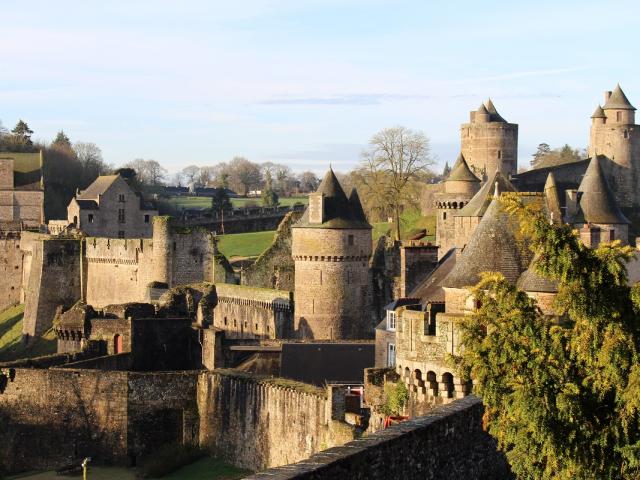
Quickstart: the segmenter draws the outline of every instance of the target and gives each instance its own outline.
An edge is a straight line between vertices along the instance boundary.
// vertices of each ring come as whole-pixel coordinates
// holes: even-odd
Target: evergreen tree
[[[71,149],[71,142],[69,138],[64,132],[63,130],[62,130],[57,133],[56,137],[52,143],[52,146],[67,148]]]
[[[20,119],[12,131],[13,142],[18,145],[32,146],[33,144],[31,136],[34,132],[29,128],[27,123]]]
[[[264,207],[273,208],[279,206],[279,200],[278,196],[272,187],[272,179],[271,174],[268,170],[265,174],[265,185],[261,195],[262,199],[262,203]]]
[[[538,145],[537,151],[533,154],[533,158],[530,163],[533,168],[538,167],[545,157],[549,155],[551,151],[550,146],[546,143],[542,143]]]
[[[485,407],[485,423],[505,454],[518,478],[569,480],[580,479],[639,479],[640,472],[640,287],[627,285],[626,263],[633,255],[633,249],[617,242],[601,244],[597,249],[586,248],[568,225],[552,225],[538,206],[531,204],[524,207],[519,196],[510,194],[503,201],[503,207],[520,222],[521,234],[529,238],[537,259],[535,266],[537,273],[557,281],[559,290],[554,306],[558,316],[552,320],[542,315],[534,300],[510,284],[499,274],[486,273],[472,292],[480,306],[475,315],[465,318],[462,324],[461,355],[458,359],[461,374],[474,381],[474,391],[482,397]]]
[[[451,171],[451,169],[447,161],[445,164],[445,166],[442,174],[442,178],[445,179],[450,175]]]
[[[226,211],[232,209],[232,205],[226,188],[217,187],[212,197],[212,202],[211,207],[213,211],[220,212],[224,210]]]

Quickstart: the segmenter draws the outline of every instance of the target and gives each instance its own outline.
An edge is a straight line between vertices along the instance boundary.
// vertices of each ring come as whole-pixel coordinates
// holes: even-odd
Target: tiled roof
[[[496,108],[491,99],[489,98],[485,104],[486,108],[490,115],[490,121],[493,122],[507,123],[505,119],[498,113]]]
[[[618,83],[613,91],[611,95],[603,107],[603,110],[612,109],[637,110],[631,104],[624,93]]]
[[[527,292],[556,293],[558,292],[558,285],[556,281],[542,276],[536,272],[535,267],[536,258],[535,257],[528,269],[524,271],[518,280],[516,285],[518,289]]]
[[[119,177],[119,175],[103,175],[98,177],[95,181],[79,194],[77,195],[77,199],[82,200],[97,200],[100,195],[104,194]]]
[[[480,181],[472,172],[469,167],[462,153],[460,153],[452,170],[450,174],[445,181],[459,181],[472,182],[479,183]]]
[[[458,212],[456,216],[466,217],[479,216],[483,216],[491,202],[495,189],[495,184],[497,181],[499,192],[516,192],[516,189],[510,181],[500,172],[496,171],[470,201],[467,205]]]

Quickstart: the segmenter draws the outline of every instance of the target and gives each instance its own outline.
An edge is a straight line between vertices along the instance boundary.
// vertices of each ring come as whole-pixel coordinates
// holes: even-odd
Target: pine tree
[[[272,179],[271,174],[268,170],[265,174],[265,185],[261,195],[262,199],[262,203],[264,207],[271,208],[277,207],[279,203],[279,199],[278,196],[272,187]]]
[[[29,146],[33,145],[31,138],[31,136],[34,132],[30,129],[27,123],[20,119],[12,131],[13,142],[19,145],[24,145]]]
[[[69,138],[64,132],[63,130],[62,130],[57,133],[56,137],[53,142],[52,145],[59,147],[63,147],[71,149],[71,142]]]
[[[626,262],[633,256],[633,249],[617,242],[601,244],[596,250],[585,247],[569,226],[550,224],[547,217],[534,205],[523,206],[517,195],[507,195],[502,206],[519,221],[522,234],[530,238],[537,260],[535,266],[537,273],[557,281],[559,290],[554,307],[559,317],[553,320],[542,315],[534,300],[509,283],[499,274],[486,273],[472,293],[482,307],[462,322],[461,355],[458,359],[461,375],[472,378],[475,392],[482,397],[485,407],[485,423],[505,454],[518,478],[569,480],[578,479],[639,479],[640,472],[640,288],[627,286]]]
[[[445,164],[445,166],[442,174],[442,178],[445,179],[450,175],[451,171],[451,169],[447,161]]]
[[[530,163],[533,168],[538,167],[544,159],[545,157],[549,155],[551,151],[550,146],[546,143],[542,143],[538,145],[537,151],[533,154],[533,158]]]

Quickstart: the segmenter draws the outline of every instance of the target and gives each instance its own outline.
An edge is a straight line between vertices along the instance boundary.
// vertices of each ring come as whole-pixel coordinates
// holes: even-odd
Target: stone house
[[[159,214],[154,205],[147,201],[120,175],[105,175],[99,177],[86,189],[77,193],[68,206],[67,224],[72,226],[82,231],[88,236],[115,238],[148,238],[152,236],[152,218]]]

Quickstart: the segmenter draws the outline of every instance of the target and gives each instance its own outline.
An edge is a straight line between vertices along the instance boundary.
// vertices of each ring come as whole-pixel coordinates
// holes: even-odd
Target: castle
[[[202,446],[236,464],[255,469],[287,464],[354,439],[363,398],[355,393],[365,383],[364,401],[371,410],[370,431],[381,427],[380,403],[385,382],[401,380],[410,390],[409,414],[416,416],[433,406],[469,396],[473,384],[458,375],[446,358],[458,352],[460,321],[479,307],[469,291],[484,271],[495,271],[536,299],[543,313],[552,317],[557,284],[537,275],[531,250],[518,233],[518,224],[501,209],[500,196],[508,191],[545,210],[550,222],[570,223],[587,246],[633,237],[640,164],[634,109],[618,86],[592,118],[588,160],[542,166],[517,174],[517,124],[507,123],[490,100],[480,106],[461,127],[461,152],[436,196],[437,221],[436,246],[418,241],[372,245],[372,231],[355,190],[348,197],[330,169],[300,220],[289,214],[273,245],[258,262],[263,270],[248,276],[260,285],[239,284],[210,231],[174,225],[168,217],[153,217],[150,238],[110,238],[67,233],[56,235],[22,231],[19,240],[21,276],[11,280],[25,302],[24,334],[37,335],[52,327],[58,339],[58,355],[0,365],[12,380],[0,386],[0,416],[18,435],[6,436],[2,460],[16,471],[29,467],[50,467],[89,451],[101,461],[129,464],[165,443],[176,442]],[[376,465],[393,462],[397,455],[382,456],[386,448],[422,451],[429,446],[460,444],[473,437],[470,453],[480,445],[489,452],[493,445],[481,430],[481,408],[477,400],[466,398],[447,411],[456,413],[440,421],[437,435],[425,431],[429,418],[406,424],[404,437],[392,432],[346,447],[344,457],[335,452],[307,463],[342,472],[359,457],[357,469],[371,468],[368,454],[376,451]],[[472,457],[458,457],[455,462],[477,464]],[[293,284],[293,291],[273,287]]]
[[[466,396],[471,390],[471,384],[459,378],[446,360],[447,355],[458,353],[458,323],[478,307],[470,293],[470,288],[478,282],[483,271],[501,272],[508,281],[536,299],[544,314],[554,316],[553,301],[557,292],[556,283],[537,275],[533,267],[535,260],[525,241],[519,236],[517,222],[501,210],[499,199],[502,194],[508,192],[518,195],[524,204],[535,203],[545,212],[551,222],[568,224],[574,227],[585,245],[594,248],[603,242],[618,240],[624,244],[633,243],[635,211],[640,199],[636,182],[640,171],[640,153],[634,109],[620,87],[616,86],[614,92],[605,92],[605,105],[597,108],[592,118],[589,149],[590,158],[565,164],[546,164],[516,175],[517,161],[511,156],[507,165],[494,161],[501,156],[491,149],[480,149],[480,156],[469,148],[470,126],[477,122],[482,125],[475,137],[490,136],[484,129],[488,123],[503,121],[490,100],[471,115],[471,124],[462,125],[461,151],[450,174],[434,197],[437,217],[436,241],[439,247],[439,262],[432,272],[426,272],[423,281],[403,298],[389,306],[386,317],[376,329],[378,367],[392,366],[397,376],[407,383],[412,397],[414,413],[424,411],[427,406]],[[491,131],[496,144],[505,145],[517,137],[517,125]],[[637,264],[632,261],[628,266],[630,282],[638,281]]]

